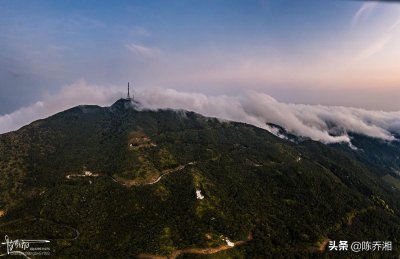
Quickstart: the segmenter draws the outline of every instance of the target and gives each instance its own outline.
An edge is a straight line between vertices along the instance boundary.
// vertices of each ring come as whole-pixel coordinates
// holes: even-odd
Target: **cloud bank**
[[[224,95],[214,96],[208,96],[204,94],[183,92],[170,89],[140,89],[135,92],[135,98],[141,102],[145,109],[160,109],[167,108],[188,110],[197,112],[207,116],[211,116],[227,120],[244,122],[276,133],[276,129],[270,127],[265,123],[273,123],[281,126],[294,135],[310,138],[324,143],[351,142],[348,132],[352,132],[388,141],[396,140],[392,132],[400,132],[400,112],[369,111],[364,109],[335,106],[289,104],[281,102],[266,94],[251,91],[243,96],[228,96]],[[77,105],[86,104],[95,104],[103,106],[107,106],[123,95],[117,87],[105,87],[87,84],[83,79],[73,84],[66,86],[58,93],[52,95],[48,94],[44,96],[43,100],[30,106],[24,107],[12,113],[0,117],[0,133],[11,131],[38,119],[47,117],[53,114]]]
[[[390,132],[400,131],[400,112],[370,111],[363,109],[335,106],[289,104],[280,102],[268,95],[252,91],[241,97],[221,96],[208,96],[196,93],[186,93],[168,89],[169,90],[144,91],[139,93],[139,98],[147,108],[170,108],[191,110],[207,116],[211,116],[234,121],[238,121],[248,123],[268,130],[274,133],[274,129],[267,126],[266,123],[273,123],[281,126],[289,132],[298,136],[306,137],[326,143],[346,142],[350,143],[350,138],[347,133],[350,132],[357,133],[387,141],[391,141],[395,139]]]
[[[120,97],[120,93],[114,89],[110,89],[88,84],[83,80],[79,80],[79,81],[71,85],[66,86],[61,89],[61,91],[55,94],[46,94],[41,98],[43,99],[29,106],[23,107],[11,113],[0,116],[0,133],[3,133],[15,130],[36,120],[39,119],[45,118],[59,112],[81,104],[88,104],[109,105],[114,100]]]

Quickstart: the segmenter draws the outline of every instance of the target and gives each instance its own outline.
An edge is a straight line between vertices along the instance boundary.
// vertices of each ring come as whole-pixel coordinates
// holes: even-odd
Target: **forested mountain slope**
[[[192,112],[168,110],[142,110],[122,98],[110,107],[79,106],[33,123],[18,130],[0,136],[0,234],[16,238],[45,238],[51,240],[52,256],[60,258],[126,258],[152,256],[230,258],[253,258],[328,257],[391,258],[399,255],[400,218],[399,189],[392,183],[398,181],[395,175],[390,175],[379,163],[356,154],[342,146],[328,146],[321,143],[307,140],[296,142],[281,139],[262,129],[249,125],[204,117]],[[370,241],[393,241],[393,252],[367,252],[363,253],[329,252],[326,248],[327,240]],[[215,248],[215,253],[204,255],[204,248]],[[228,242],[238,242],[232,247]]]

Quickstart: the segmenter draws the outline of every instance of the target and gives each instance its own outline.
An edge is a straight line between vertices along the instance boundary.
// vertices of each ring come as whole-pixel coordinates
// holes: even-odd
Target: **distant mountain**
[[[266,131],[247,124],[223,121],[182,110],[143,110],[128,100],[121,99],[110,107],[78,106],[24,127],[17,131],[0,135],[0,235],[7,235],[11,238],[47,239],[51,241],[52,256],[60,258],[153,258],[157,256],[173,258],[303,258],[316,257],[391,258],[400,255],[400,183],[397,173],[400,168],[398,158],[400,147],[399,142],[387,143],[353,134],[353,143],[359,150],[354,150],[344,145],[327,145],[309,140],[281,139]],[[393,241],[393,252],[364,252],[359,253],[327,251],[328,240],[367,241]]]
[[[390,132],[397,139],[393,141],[388,141],[350,132],[349,135],[351,139],[351,144],[345,143],[340,143],[328,144],[328,146],[344,153],[348,156],[368,166],[370,170],[379,176],[393,188],[400,189],[400,163],[400,134],[396,132]],[[277,135],[283,138],[299,144],[304,144],[310,141],[310,139],[305,137],[300,137],[289,133],[281,126],[273,124],[267,124],[272,128],[276,129]]]
[[[340,145],[336,144],[331,146],[339,148],[344,151],[345,151],[359,160],[379,170],[384,173],[389,173],[393,174],[398,175],[400,174],[400,136],[395,133],[393,133],[397,140],[393,141],[386,141],[379,139],[369,137],[358,134],[349,134],[352,140],[352,144],[356,147],[356,150],[349,150],[347,146]]]

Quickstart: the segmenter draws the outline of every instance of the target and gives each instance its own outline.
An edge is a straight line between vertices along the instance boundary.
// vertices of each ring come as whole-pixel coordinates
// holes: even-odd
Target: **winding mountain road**
[[[139,184],[134,180],[128,180],[120,178],[121,179],[117,179],[111,176],[110,176],[113,181],[120,184],[128,187],[144,185],[152,185],[157,183],[164,177],[171,173],[183,170],[184,169],[188,166],[193,165],[194,165],[197,163],[194,161],[181,165],[180,165],[174,168],[170,169],[163,170],[158,178],[152,181],[140,184]]]
[[[213,254],[226,250],[232,249],[236,247],[244,244],[252,240],[253,238],[251,231],[248,235],[247,240],[243,240],[234,242],[234,246],[223,245],[217,246],[219,247],[207,248],[191,248],[181,249],[173,251],[170,255],[166,256],[161,256],[149,254],[141,254],[137,256],[137,258],[144,259],[174,259],[181,255],[186,254],[200,254],[204,255],[209,254]]]

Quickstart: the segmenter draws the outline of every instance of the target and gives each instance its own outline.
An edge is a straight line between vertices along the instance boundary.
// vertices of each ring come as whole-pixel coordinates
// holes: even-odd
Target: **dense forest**
[[[397,155],[400,150],[399,145],[354,135],[354,144],[361,149],[354,150],[342,144],[330,145],[298,138],[281,139],[265,130],[241,123],[223,121],[186,111],[166,110],[139,110],[122,99],[110,107],[79,106],[26,126],[17,131],[0,135],[0,235],[7,235],[13,239],[47,239],[51,241],[51,256],[58,258],[127,258],[157,256],[188,258],[383,258],[392,258],[400,255],[400,179],[396,171],[400,166]],[[364,241],[392,241],[393,251],[359,252],[329,251],[326,243],[331,240]],[[213,254],[196,254],[189,251],[221,247],[227,248]],[[228,240],[237,244],[227,249]]]

